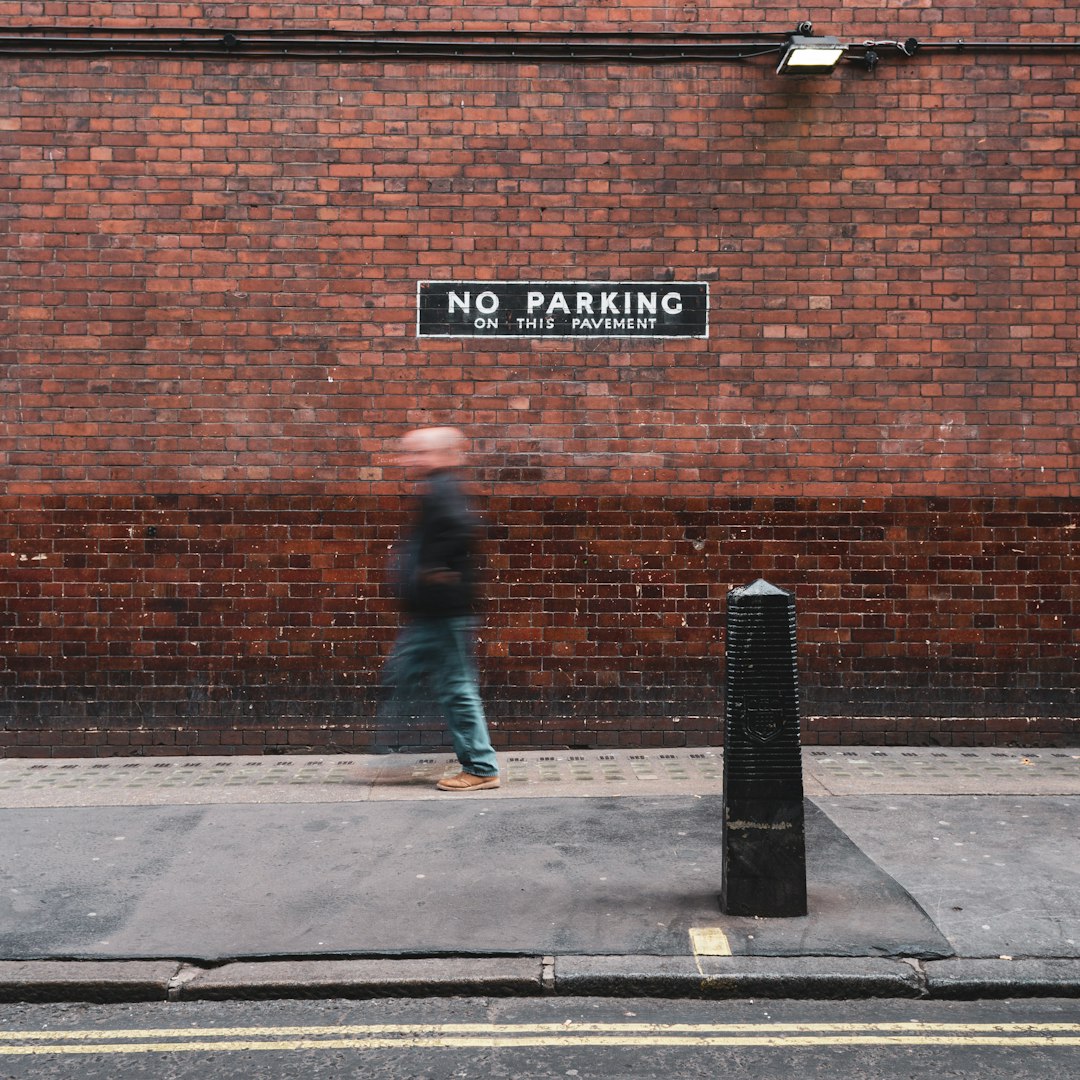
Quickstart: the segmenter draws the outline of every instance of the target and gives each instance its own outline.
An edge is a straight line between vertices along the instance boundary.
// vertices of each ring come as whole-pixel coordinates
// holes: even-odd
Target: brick
[[[438,64],[3,57],[6,224],[0,254],[7,318],[0,347],[0,411],[9,442],[0,458],[0,697],[5,751],[304,748],[355,736],[326,726],[347,697],[361,717],[396,620],[384,583],[386,554],[407,509],[387,447],[407,424],[456,422],[476,438],[475,485],[490,520],[488,629],[481,649],[486,691],[509,744],[661,745],[720,737],[724,594],[760,574],[797,591],[809,741],[1074,739],[1080,703],[1075,652],[1078,612],[1075,332],[1078,311],[1074,147],[1060,126],[1076,75],[1065,55],[992,62],[972,52],[941,63],[929,50],[899,67],[887,56],[872,78],[849,66],[807,93],[774,77],[771,63],[576,64],[523,62]],[[712,303],[709,340],[417,340],[415,281],[427,278],[709,280]],[[929,27],[916,10],[895,12],[890,37],[1011,39],[1026,19],[1045,37],[1075,35],[1075,14],[1060,0],[1031,0],[1008,9],[943,3]],[[376,33],[493,28],[472,9],[316,6],[245,8],[244,18],[273,29],[331,27]],[[645,32],[687,29],[669,6],[506,9],[507,24]],[[825,0],[814,20],[852,41],[877,37],[864,9]],[[760,31],[759,10],[729,5],[696,14],[695,31]],[[0,7],[14,24],[48,25],[42,5],[11,0]],[[169,13],[125,5],[124,26],[147,25]],[[195,6],[184,26],[221,29]],[[95,26],[120,11],[109,3],[94,8]],[[704,716],[692,733],[676,717]]]

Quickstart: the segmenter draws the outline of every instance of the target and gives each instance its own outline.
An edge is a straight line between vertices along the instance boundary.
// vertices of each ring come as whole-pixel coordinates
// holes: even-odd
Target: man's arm
[[[475,522],[462,494],[453,483],[445,480],[432,486],[426,505],[423,553],[423,561],[418,571],[424,583],[452,585],[461,581],[475,533]]]

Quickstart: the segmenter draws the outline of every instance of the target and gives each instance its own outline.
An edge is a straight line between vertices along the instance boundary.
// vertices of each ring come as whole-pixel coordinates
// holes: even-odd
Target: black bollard
[[[726,914],[774,917],[807,915],[805,841],[794,596],[761,579],[748,586],[732,590],[728,595],[724,769],[723,868],[721,908]]]

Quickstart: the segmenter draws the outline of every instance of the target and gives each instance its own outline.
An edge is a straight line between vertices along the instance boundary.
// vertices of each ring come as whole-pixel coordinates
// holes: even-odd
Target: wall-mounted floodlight
[[[793,75],[808,75],[832,72],[844,55],[847,48],[834,37],[819,37],[803,36],[795,34],[790,37],[781,57],[776,74]]]
[[[833,70],[845,54],[846,47],[833,37],[815,37],[792,35],[787,43],[777,68],[777,73],[790,75],[828,73]]]

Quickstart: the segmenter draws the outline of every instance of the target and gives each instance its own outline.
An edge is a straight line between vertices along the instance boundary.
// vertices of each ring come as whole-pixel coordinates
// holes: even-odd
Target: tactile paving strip
[[[256,757],[29,761],[21,759],[0,760],[0,806],[7,807],[347,801],[440,797],[433,787],[441,777],[455,774],[460,768],[450,754],[408,755],[379,756]],[[722,780],[722,752],[714,750],[683,749],[663,752],[591,751],[557,753],[533,752],[501,755],[503,791],[515,797],[610,795],[639,793],[662,794],[719,791]]]
[[[867,748],[844,749],[803,748],[804,775],[811,777],[829,794],[844,795],[885,793],[910,794],[992,794],[1015,795],[1080,794],[1080,749],[1045,749],[1037,750],[937,748]]]
[[[445,798],[433,788],[439,778],[458,772],[457,761],[449,754],[408,755],[387,755],[76,760],[0,760],[0,806],[8,808],[62,806],[315,802]],[[1024,751],[1019,750],[902,748],[807,748],[803,752],[805,787],[808,795],[939,794],[1080,795],[1080,749]],[[534,752],[500,754],[504,783],[500,791],[476,793],[468,797],[523,797],[716,794],[722,791],[723,757],[720,749],[689,749]]]

